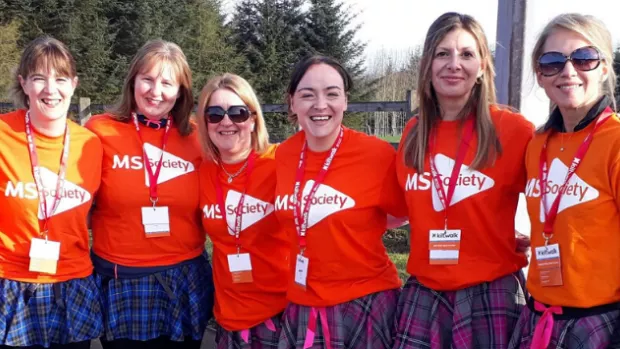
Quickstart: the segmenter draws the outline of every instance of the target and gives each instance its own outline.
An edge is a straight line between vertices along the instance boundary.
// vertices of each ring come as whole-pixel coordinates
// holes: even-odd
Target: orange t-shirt
[[[542,147],[550,131],[536,135],[528,147],[526,161],[528,180],[526,190],[527,205],[531,223],[532,263],[528,273],[527,288],[535,299],[546,304],[586,308],[620,301],[620,120],[614,115],[597,130],[588,151],[570,180],[565,193],[562,197],[554,226],[553,236],[549,244],[559,243],[563,286],[546,287],[541,285],[535,248],[544,246],[543,231],[544,214],[541,208],[541,198],[539,170]],[[549,208],[555,199],[578,148],[594,126],[593,122],[585,128],[570,134],[553,133],[549,138],[547,151],[548,177],[546,198]],[[561,152],[562,144],[566,150]]]
[[[432,180],[429,157],[425,158],[424,173],[420,174],[405,165],[404,160],[403,143],[417,119],[410,120],[404,132],[397,156],[397,170],[399,183],[404,190],[409,210],[411,252],[408,260],[407,271],[427,287],[437,290],[456,290],[496,279],[519,270],[527,264],[526,256],[516,253],[515,224],[515,215],[520,193],[525,189],[525,173],[524,158],[527,145],[532,137],[534,128],[522,115],[492,107],[491,114],[503,152],[496,160],[493,166],[475,170],[468,167],[474,159],[478,143],[475,131],[467,150],[448,212],[448,229],[461,229],[461,238],[458,265],[431,265],[429,259],[429,230],[445,229],[445,212]],[[462,129],[460,121],[440,121],[437,127],[437,145],[433,156],[440,176],[448,183],[460,142]],[[449,186],[444,185],[445,192]]]
[[[276,146],[274,144],[263,154],[257,156],[246,189],[247,169],[239,175],[229,184],[226,176],[213,161],[204,161],[200,168],[201,190],[200,205],[203,211],[202,218],[203,226],[213,242],[213,263],[216,301],[214,311],[217,322],[228,331],[237,331],[254,327],[269,318],[283,311],[287,303],[286,297],[289,250],[288,240],[285,231],[280,227],[274,212],[275,188],[276,184],[274,159]],[[249,253],[252,267],[252,283],[233,283],[232,275],[229,269],[228,256],[237,254],[236,239],[234,235],[234,228],[237,209],[240,197],[244,191],[246,193],[242,210],[242,229],[239,235],[241,247],[240,253]],[[215,185],[216,180],[221,183],[227,222],[222,218],[217,199]],[[234,173],[241,169],[243,163],[224,166],[229,173]]]
[[[60,196],[60,202],[56,210],[49,220],[48,233],[49,240],[60,242],[60,256],[55,275],[39,273],[29,271],[29,252],[32,238],[40,238],[40,232],[44,225],[43,215],[39,211],[39,198],[32,170],[25,129],[25,110],[20,110],[0,116],[0,216],[0,278],[37,283],[51,283],[86,277],[92,273],[93,267],[89,257],[89,237],[87,225],[87,216],[92,203],[92,199],[100,184],[102,149],[99,139],[89,131],[69,120],[68,125],[70,141],[65,181]],[[47,203],[51,206],[54,200],[63,147],[64,135],[57,137],[48,137],[39,133],[33,129],[33,136],[41,169],[41,179],[43,183]]]
[[[306,291],[294,282],[294,265],[299,249],[299,241],[293,213],[294,205],[294,185],[302,147],[306,135],[302,130],[281,144],[276,153],[276,215],[289,236],[291,246],[288,299],[294,303],[309,306],[331,306],[352,300],[372,293],[400,287],[401,283],[394,265],[389,258],[381,239],[386,229],[388,214],[398,217],[406,216],[406,208],[402,192],[397,183],[394,164],[395,151],[391,145],[374,137],[345,128],[343,141],[333,160],[324,180],[315,193],[309,213],[309,223],[306,236],[307,248],[304,255],[309,261]],[[304,176],[301,185],[304,197],[308,195],[319,171],[323,166],[329,152],[314,152],[307,150]]]
[[[142,144],[132,120],[126,123],[114,120],[108,114],[93,116],[86,126],[100,137],[103,147],[102,184],[95,201],[95,208],[92,215],[93,245],[94,253],[108,261],[125,266],[138,267],[164,266],[178,263],[199,256],[204,249],[205,235],[200,225],[199,186],[198,168],[201,162],[201,153],[196,131],[192,132],[189,136],[182,137],[174,125],[170,129],[167,144],[163,154],[161,171],[157,180],[158,206],[168,206],[169,212],[170,236],[147,238],[142,221],[142,207],[151,207],[147,172],[144,167]],[[151,167],[154,173],[162,152],[163,129],[159,130],[140,125],[140,132]]]

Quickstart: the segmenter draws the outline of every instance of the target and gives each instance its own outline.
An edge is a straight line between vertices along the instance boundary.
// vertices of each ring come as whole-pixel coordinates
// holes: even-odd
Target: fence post
[[[413,116],[413,104],[412,106],[413,98],[413,91],[409,89],[406,92],[406,97],[405,95],[406,103],[406,108],[407,110],[405,111],[407,115],[405,116],[408,118]]]
[[[92,115],[91,116],[90,106],[91,102],[90,98],[86,97],[79,97],[78,105],[79,115],[79,120],[81,125],[83,125],[89,120]]]

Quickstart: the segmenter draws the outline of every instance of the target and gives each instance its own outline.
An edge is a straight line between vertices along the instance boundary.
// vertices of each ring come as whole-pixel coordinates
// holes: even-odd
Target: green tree
[[[20,51],[18,46],[19,34],[19,29],[20,23],[16,21],[0,24],[0,100],[4,100],[8,98],[7,93],[10,86],[13,82],[13,72],[19,63]]]
[[[615,93],[617,98],[617,103],[620,108],[620,47],[619,45],[614,53],[613,68],[615,73],[617,77],[616,89]]]

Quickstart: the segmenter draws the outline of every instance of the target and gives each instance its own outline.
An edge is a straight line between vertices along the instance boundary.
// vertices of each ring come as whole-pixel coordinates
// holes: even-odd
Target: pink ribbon
[[[240,331],[240,335],[243,340],[245,343],[249,343],[249,337],[250,331],[249,329],[245,329]],[[272,319],[268,319],[263,323],[266,325],[267,329],[273,332],[276,332],[276,328],[274,323],[273,323]]]
[[[531,349],[546,349],[549,345],[552,334],[553,328],[554,323],[553,314],[563,314],[562,307],[558,306],[547,307],[541,303],[535,301],[534,306],[535,310],[543,313],[536,326],[534,331]]]
[[[313,307],[310,309],[310,313],[308,321],[308,326],[305,341],[303,349],[307,349],[313,346],[316,329],[317,322],[317,318],[321,320],[321,326],[322,326],[325,344],[327,349],[331,349],[331,345],[330,334],[328,326],[326,311],[324,307],[317,308]]]

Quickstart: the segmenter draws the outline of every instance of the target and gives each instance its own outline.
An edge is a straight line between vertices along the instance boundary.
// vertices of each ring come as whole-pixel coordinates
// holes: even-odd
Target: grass
[[[401,135],[396,135],[398,136],[378,136],[379,138],[384,140],[388,142],[395,143],[399,143],[401,139]]]

